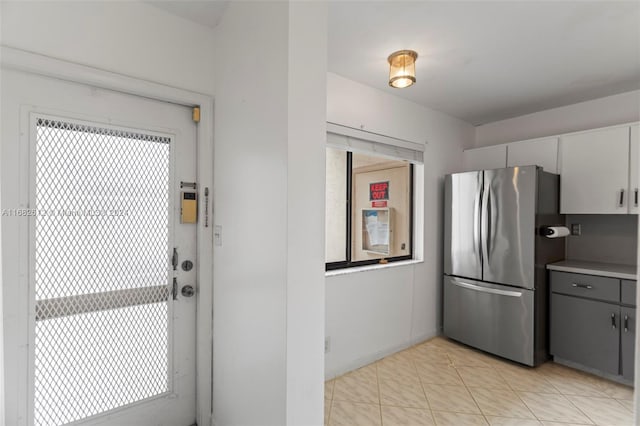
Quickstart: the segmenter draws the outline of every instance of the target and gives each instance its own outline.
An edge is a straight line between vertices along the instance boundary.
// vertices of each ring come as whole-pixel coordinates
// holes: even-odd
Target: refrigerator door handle
[[[454,285],[476,291],[486,293],[494,294],[503,296],[514,297],[522,297],[522,291],[513,291],[503,290],[486,287],[481,286],[467,282],[461,280],[457,278],[453,278],[451,281]]]
[[[479,264],[482,264],[482,255],[481,248],[482,250],[481,236],[480,227],[481,229],[480,216],[480,212],[483,195],[483,186],[480,184],[478,191],[476,193],[474,202],[473,223],[473,249]]]
[[[487,215],[487,224],[486,247],[487,259],[490,260],[490,256],[492,244],[495,237],[494,232],[494,210],[492,206],[493,200],[491,191],[491,187],[488,187],[487,196],[487,205],[486,209]]]
[[[491,226],[490,209],[489,203],[490,199],[490,185],[486,184],[483,188],[481,200],[481,210],[480,214],[481,218],[481,242],[480,242],[482,262],[484,265],[489,263],[489,243]]]

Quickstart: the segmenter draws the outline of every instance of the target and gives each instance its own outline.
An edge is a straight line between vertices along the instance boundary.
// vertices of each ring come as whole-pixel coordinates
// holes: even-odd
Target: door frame
[[[205,207],[204,203],[199,203],[198,212],[199,221],[196,233],[198,262],[195,264],[198,286],[196,305],[196,418],[198,425],[212,425],[212,393],[213,315],[213,163],[214,156],[213,141],[213,115],[214,101],[212,96],[178,88],[53,58],[5,46],[0,46],[0,66],[4,68],[119,92],[190,107],[200,107],[200,121],[196,127],[196,164],[199,199],[205,200],[204,187],[209,188],[208,227],[204,227]],[[0,304],[0,315],[3,308]],[[4,419],[0,419],[1,425]]]

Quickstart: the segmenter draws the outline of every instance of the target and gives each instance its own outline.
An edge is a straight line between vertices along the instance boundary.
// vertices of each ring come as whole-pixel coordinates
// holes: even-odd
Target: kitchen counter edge
[[[616,278],[637,281],[637,266],[633,265],[625,265],[595,262],[579,261],[566,260],[549,264],[545,267],[550,270],[599,276]]]

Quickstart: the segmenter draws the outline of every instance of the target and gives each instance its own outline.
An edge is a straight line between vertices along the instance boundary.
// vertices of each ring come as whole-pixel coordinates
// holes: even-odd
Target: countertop
[[[583,261],[571,260],[565,260],[546,265],[547,269],[557,271],[576,273],[617,278],[631,280],[636,280],[637,267],[634,265],[624,265],[605,263]]]

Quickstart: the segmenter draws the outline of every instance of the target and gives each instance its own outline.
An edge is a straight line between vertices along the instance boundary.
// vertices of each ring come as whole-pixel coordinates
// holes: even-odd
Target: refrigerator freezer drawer
[[[534,333],[534,291],[526,289],[509,287],[454,277],[444,276],[444,334],[448,337],[477,348],[517,362],[532,366],[535,362]]]

